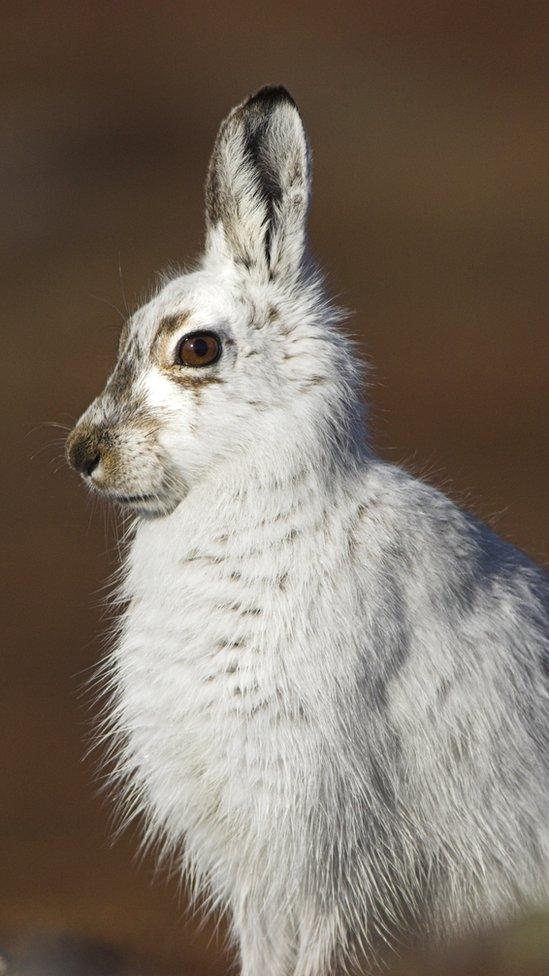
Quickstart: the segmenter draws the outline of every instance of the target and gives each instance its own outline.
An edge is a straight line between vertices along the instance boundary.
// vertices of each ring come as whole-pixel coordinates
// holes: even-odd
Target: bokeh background
[[[374,367],[369,394],[374,442],[384,457],[410,465],[540,560],[547,556],[547,230],[547,3],[539,2],[351,0],[257,4],[249,2],[19,2],[2,5],[1,60],[2,175],[0,231],[4,277],[0,303],[4,513],[2,523],[5,631],[2,655],[2,795],[0,811],[0,936],[7,944],[40,933],[80,933],[151,962],[152,971],[209,976],[227,973],[227,961],[212,928],[184,918],[185,895],[176,880],[156,879],[152,859],[137,860],[135,835],[110,843],[109,804],[100,798],[94,758],[84,758],[93,708],[82,689],[103,648],[102,584],[116,563],[114,517],[91,501],[62,463],[62,430],[48,423],[70,424],[98,392],[113,360],[121,317],[153,288],[157,271],[193,259],[202,242],[202,182],[217,124],[232,105],[263,83],[283,83],[291,89],[302,110],[314,150],[313,246],[338,301],[354,312],[348,323]],[[507,941],[478,973],[548,973],[538,945],[542,925],[530,923],[518,943],[536,948],[539,970],[517,961]]]

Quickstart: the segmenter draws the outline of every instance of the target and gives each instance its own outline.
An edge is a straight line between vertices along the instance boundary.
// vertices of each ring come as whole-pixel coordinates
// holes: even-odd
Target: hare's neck
[[[245,464],[234,463],[221,466],[216,472],[196,485],[173,513],[166,518],[141,523],[137,530],[129,560],[129,595],[136,592],[131,581],[139,578],[145,565],[149,584],[152,576],[162,587],[164,574],[171,574],[171,567],[185,565],[195,560],[205,567],[213,567],[228,555],[237,560],[250,561],[260,570],[263,560],[272,561],[299,540],[314,548],[315,540],[324,529],[328,520],[347,503],[356,482],[356,463],[347,468],[320,466],[309,457],[300,458],[298,451],[280,457],[279,465],[269,464],[259,456]]]
[[[271,443],[269,450],[259,448],[244,459],[238,459],[220,467],[192,491],[180,508],[179,516],[186,524],[192,512],[206,504],[213,521],[222,523],[229,530],[247,526],[266,526],[273,520],[281,520],[285,512],[308,510],[310,513],[319,508],[334,507],[339,496],[344,495],[355,480],[360,460],[355,453],[347,451],[344,456],[315,449],[304,443],[297,429],[293,443],[283,442],[277,446]]]

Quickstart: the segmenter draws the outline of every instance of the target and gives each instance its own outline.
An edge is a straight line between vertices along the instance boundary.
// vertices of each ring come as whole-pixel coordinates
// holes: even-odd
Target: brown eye
[[[177,353],[177,361],[186,366],[194,367],[198,367],[211,365],[217,361],[221,353],[221,343],[219,338],[215,334],[208,332],[201,332],[189,335],[183,338],[178,346]]]

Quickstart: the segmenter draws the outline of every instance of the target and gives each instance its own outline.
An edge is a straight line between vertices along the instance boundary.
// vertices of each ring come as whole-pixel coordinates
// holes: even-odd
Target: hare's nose
[[[98,465],[100,460],[100,453],[98,452],[92,457],[87,457],[83,460],[82,467],[79,469],[88,476],[91,476],[93,472]]]
[[[88,433],[79,434],[76,430],[70,437],[67,446],[67,455],[70,465],[78,472],[83,475],[91,476],[101,460],[101,454],[98,443],[98,438],[92,436]]]

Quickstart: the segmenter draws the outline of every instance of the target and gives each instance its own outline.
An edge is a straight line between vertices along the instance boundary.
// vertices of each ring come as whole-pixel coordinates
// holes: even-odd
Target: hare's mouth
[[[91,485],[108,502],[116,504],[147,516],[161,516],[169,514],[176,508],[187,492],[179,485],[177,491],[175,485],[163,485],[159,490],[147,492],[126,493],[98,485]]]
[[[125,494],[112,491],[101,492],[108,501],[142,514],[159,516],[167,514],[175,508],[178,503],[179,499],[176,499],[168,493],[145,493]]]
[[[109,492],[108,495],[111,500],[126,505],[132,505],[152,502],[157,500],[157,496],[151,493],[147,494],[128,494],[126,495]]]

